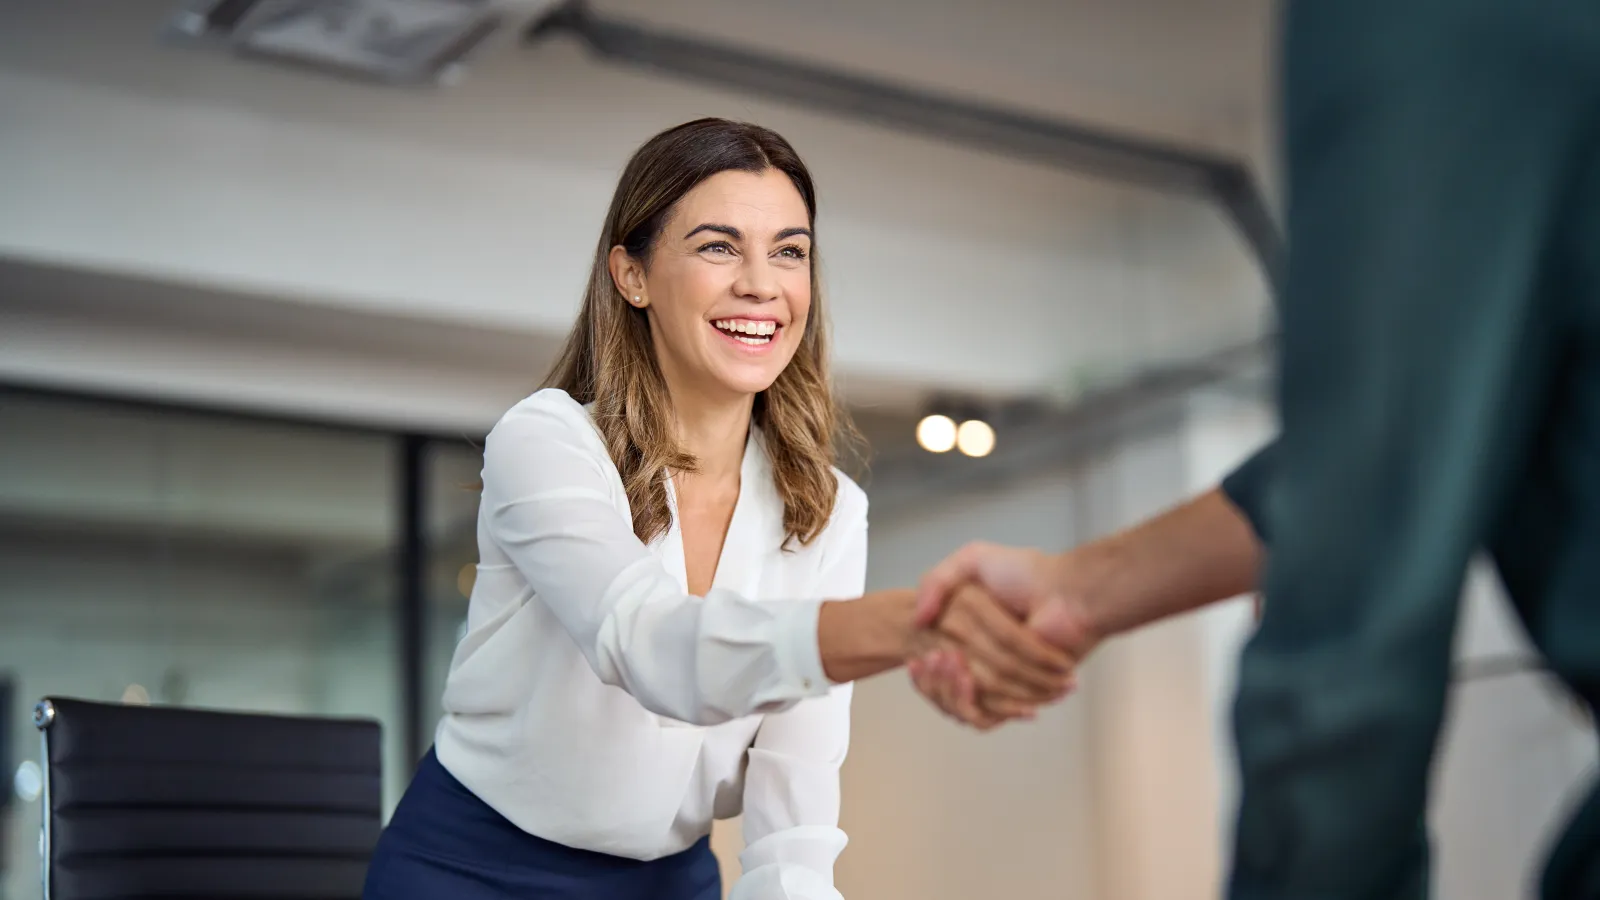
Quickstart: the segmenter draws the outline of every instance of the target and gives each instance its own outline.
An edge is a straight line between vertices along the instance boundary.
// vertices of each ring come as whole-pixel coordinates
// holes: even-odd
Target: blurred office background
[[[872,586],[904,585],[947,552],[974,537],[1059,548],[1109,532],[1202,489],[1270,435],[1270,218],[1250,218],[1250,201],[1276,206],[1270,0],[957,0],[779,3],[762,0],[599,0],[583,22],[524,44],[516,36],[544,3],[505,2],[499,28],[433,85],[400,86],[238,54],[170,34],[179,0],[57,1],[0,7],[0,766],[0,899],[37,897],[38,743],[27,712],[40,695],[378,718],[385,724],[388,803],[394,803],[429,736],[472,575],[477,443],[502,411],[538,383],[574,313],[608,195],[626,155],[657,130],[702,114],[752,119],[786,134],[814,168],[840,390],[872,443]],[[898,674],[860,685],[846,786],[840,889],[856,900],[965,900],[982,897],[1178,900],[1216,896],[1234,788],[1226,725],[1232,658],[1251,625],[1243,600],[1108,644],[1088,668],[1079,695],[1032,723],[978,737],[927,709]],[[1536,861],[1570,791],[1596,764],[1590,726],[1538,672],[1487,575],[1469,586],[1460,671],[1432,812],[1439,843],[1437,895],[1454,900],[1528,897]],[[805,66],[1069,127],[1066,156],[1017,138],[926,128],[826,98],[823,83],[763,84],[759,67],[704,64],[739,56]],[[931,414],[989,424],[995,441],[984,456],[920,447],[916,426]],[[732,55],[683,53],[701,44],[604,43],[607,36],[680,36]],[[739,847],[736,822],[715,837],[730,868]]]

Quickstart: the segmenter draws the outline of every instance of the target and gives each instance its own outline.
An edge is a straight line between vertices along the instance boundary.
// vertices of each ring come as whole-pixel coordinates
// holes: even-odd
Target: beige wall
[[[979,735],[944,720],[914,693],[904,675],[897,673],[863,684],[856,700],[854,749],[844,775],[845,825],[854,843],[839,865],[839,885],[847,897],[880,900],[940,900],[944,898],[1093,896],[1097,877],[1093,848],[1092,789],[1086,706],[1071,702],[1044,712],[1035,723],[1010,725],[993,734]],[[1073,476],[1061,473],[1037,476],[987,496],[954,497],[891,520],[873,522],[869,587],[909,584],[950,551],[975,538],[1061,547],[1072,543]]]
[[[1100,900],[1201,900],[1215,896],[1220,876],[1217,830],[1218,781],[1212,751],[1212,728],[1206,694],[1204,645],[1199,620],[1188,617],[1167,622],[1112,641],[1100,650],[1089,669],[1090,683],[1083,699],[1090,712],[1091,741],[1095,760],[1097,854],[1101,871]],[[1133,524],[1183,499],[1189,453],[1183,428],[1175,425],[1171,433],[1133,442],[1092,465],[1083,482],[1083,536],[1090,537]]]

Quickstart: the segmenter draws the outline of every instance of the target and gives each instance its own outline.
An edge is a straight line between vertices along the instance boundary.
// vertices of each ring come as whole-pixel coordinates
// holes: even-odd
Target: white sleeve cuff
[[[833,883],[833,863],[849,841],[838,828],[819,826],[801,826],[766,836],[745,849],[740,858],[744,874],[730,892],[730,900],[844,900]]]
[[[772,866],[748,871],[734,884],[728,900],[845,900],[837,889],[828,879],[811,870],[792,866]]]
[[[780,683],[792,687],[797,699],[825,696],[833,685],[827,679],[822,665],[818,635],[818,621],[822,601],[808,600],[804,601],[783,601],[787,608],[778,614],[774,644]]]

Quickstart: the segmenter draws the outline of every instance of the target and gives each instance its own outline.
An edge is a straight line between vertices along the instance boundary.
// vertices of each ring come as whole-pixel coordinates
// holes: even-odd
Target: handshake
[[[1130,529],[1058,555],[981,543],[966,546],[930,571],[917,589],[871,593],[855,601],[823,603],[818,618],[818,643],[824,671],[833,682],[851,681],[906,665],[917,688],[944,713],[985,730],[1010,719],[1031,717],[1038,707],[1059,700],[1073,689],[1075,668],[1104,638],[1256,589],[1265,553],[1248,520],[1219,489],[1214,490]]]
[[[1075,669],[1102,638],[1082,592],[1072,585],[1071,556],[1053,556],[1034,550],[975,543],[964,547],[925,575],[917,591],[907,665],[917,690],[949,716],[984,731],[1011,719],[1031,719],[1038,707],[1061,700],[1075,687]]]
[[[880,591],[849,602],[825,603],[818,619],[818,639],[825,673],[834,683],[856,680],[906,664],[919,691],[947,715],[984,731],[1011,719],[1032,717],[1039,707],[1061,700],[1075,687],[1075,666],[1095,647],[1104,632],[1093,619],[1076,554],[1053,556],[1038,551],[979,543],[963,548],[929,572],[916,590]]]
[[[932,703],[952,718],[984,731],[1013,719],[1032,719],[1038,707],[1061,700],[1076,686],[1075,669],[1101,639],[1082,592],[1072,586],[1071,557],[975,542],[946,559],[923,578],[917,591],[907,663],[914,685]]]

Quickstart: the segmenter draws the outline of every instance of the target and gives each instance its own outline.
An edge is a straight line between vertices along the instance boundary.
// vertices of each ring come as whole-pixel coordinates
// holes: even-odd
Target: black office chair
[[[377,722],[242,714],[49,698],[36,705],[35,722],[43,737],[43,876],[45,900],[109,900],[132,897],[300,900],[359,899],[366,868],[381,827],[381,731]]]

